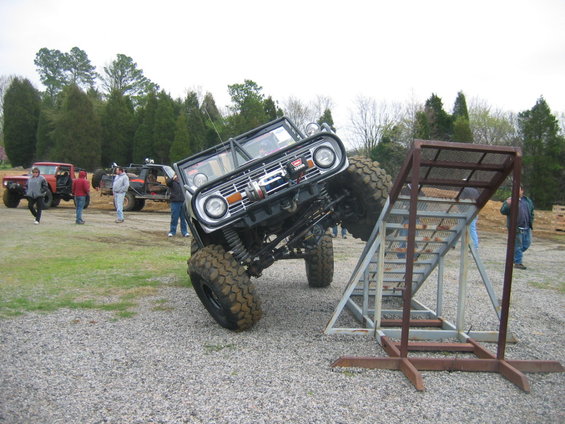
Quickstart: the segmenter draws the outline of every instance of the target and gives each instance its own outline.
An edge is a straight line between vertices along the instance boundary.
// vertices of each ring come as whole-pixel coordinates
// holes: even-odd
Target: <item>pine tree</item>
[[[78,166],[91,170],[100,166],[101,156],[101,127],[99,117],[96,115],[92,101],[78,86],[73,84],[63,89],[63,99],[61,107],[55,115],[54,123],[53,138],[55,145],[55,155],[58,161],[73,163]]]
[[[336,131],[335,126],[334,128],[334,123],[331,111],[330,109],[325,109],[323,113],[320,117],[317,122],[320,126],[324,123],[328,124],[332,131]]]
[[[523,141],[523,179],[525,188],[534,201],[537,207],[543,209],[550,208],[560,195],[559,189],[563,175],[564,166],[561,161],[565,150],[565,138],[559,134],[559,124],[543,97],[536,101],[536,105],[531,109],[518,114],[518,125]]]
[[[454,105],[452,118],[453,124],[453,128],[452,141],[459,142],[473,142],[473,136],[470,125],[469,115],[464,94],[460,91],[457,96]]]
[[[118,91],[113,91],[104,106],[102,113],[102,145],[101,160],[104,167],[114,162],[118,164],[125,165],[132,162],[132,154],[133,142],[135,131],[135,119],[133,106],[129,97],[123,95]]]
[[[430,139],[446,141],[451,140],[452,128],[452,122],[451,118],[443,109],[443,104],[441,99],[436,94],[432,94],[432,96],[426,101],[424,111],[425,111],[429,126],[429,133]]]
[[[191,155],[189,143],[189,134],[188,130],[186,117],[184,113],[180,113],[177,119],[175,129],[175,135],[174,140],[171,146],[170,153],[170,161],[173,163],[185,158]]]
[[[137,163],[142,163],[145,158],[152,158],[156,155],[153,148],[155,116],[158,104],[155,93],[151,92],[147,96],[145,100],[145,105],[137,109],[137,121],[138,121],[134,138],[132,154],[133,161]]]
[[[157,107],[155,114],[155,120],[153,134],[153,151],[156,153],[154,159],[159,163],[169,163],[169,154],[175,135],[175,130],[176,118],[174,112],[174,103],[171,97],[163,91],[161,91],[158,96]]]
[[[39,93],[32,85],[30,81],[26,79],[14,78],[5,93],[3,105],[4,133],[4,141],[6,153],[12,165],[28,167],[33,162],[37,141],[37,131],[40,112],[40,106],[41,102]]]
[[[42,105],[39,117],[37,132],[36,156],[36,160],[41,161],[46,161],[53,160],[54,152],[53,153],[54,143],[52,136],[53,126],[53,117],[55,113],[54,109],[48,105],[48,102],[44,101]]]

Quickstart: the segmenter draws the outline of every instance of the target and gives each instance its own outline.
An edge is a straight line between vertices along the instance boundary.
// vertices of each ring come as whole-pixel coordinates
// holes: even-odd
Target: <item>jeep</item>
[[[375,162],[360,156],[347,157],[343,143],[327,124],[309,124],[304,135],[288,117],[282,117],[174,164],[174,168],[184,186],[185,206],[193,238],[188,270],[195,292],[212,317],[223,327],[235,331],[247,330],[260,320],[262,313],[260,302],[251,277],[260,277],[263,270],[282,259],[304,259],[308,284],[314,288],[327,287],[333,281],[333,240],[328,229],[339,223],[355,237],[367,241],[388,196],[392,180]]]
[[[146,163],[142,164],[131,164],[123,169],[129,177],[130,184],[129,189],[124,199],[123,211],[140,211],[145,205],[146,200],[161,202],[167,202],[170,197],[169,189],[166,184],[166,180],[172,178],[174,174],[173,169],[167,165],[156,164],[150,159],[146,159]],[[92,179],[92,185],[96,189],[103,195],[112,195],[112,187],[117,165],[115,164],[109,169],[99,169],[94,172]]]
[[[48,184],[49,188],[44,198],[44,209],[58,206],[61,200],[69,201],[74,199],[72,192],[72,184],[78,173],[81,169],[71,164],[54,162],[37,162],[32,165],[32,169],[36,167],[40,170],[40,174],[45,178]],[[9,176],[3,177],[3,184],[4,190],[3,197],[3,201],[6,207],[11,208],[16,208],[19,204],[20,200],[25,197],[27,182],[30,177],[30,173],[21,175]],[[88,207],[89,201],[88,197],[84,208]]]

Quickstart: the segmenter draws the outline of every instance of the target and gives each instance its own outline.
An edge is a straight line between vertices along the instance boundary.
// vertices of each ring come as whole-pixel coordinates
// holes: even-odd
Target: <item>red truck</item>
[[[37,162],[32,165],[32,169],[36,167],[40,170],[40,174],[46,179],[49,189],[44,199],[44,208],[54,207],[58,206],[61,200],[69,201],[73,200],[72,189],[72,183],[74,179],[78,177],[78,173],[81,169],[77,168],[73,164],[54,162]],[[6,207],[11,208],[16,208],[19,204],[20,200],[25,197],[27,182],[30,177],[29,173],[24,175],[4,176],[2,183],[4,190],[3,197],[3,201]],[[86,208],[90,199],[87,197]]]

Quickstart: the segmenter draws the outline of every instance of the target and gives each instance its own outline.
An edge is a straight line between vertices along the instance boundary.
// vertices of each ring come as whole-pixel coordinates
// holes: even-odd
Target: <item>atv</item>
[[[251,328],[262,316],[260,301],[251,278],[261,276],[263,270],[282,259],[304,259],[308,285],[314,289],[331,285],[334,270],[333,241],[328,229],[340,223],[352,236],[367,241],[386,201],[392,178],[375,162],[360,156],[347,157],[344,144],[327,124],[309,124],[304,135],[288,117],[282,117],[174,164],[174,168],[184,186],[185,206],[193,238],[188,266],[188,272],[197,295],[212,317],[224,328],[239,331]]]

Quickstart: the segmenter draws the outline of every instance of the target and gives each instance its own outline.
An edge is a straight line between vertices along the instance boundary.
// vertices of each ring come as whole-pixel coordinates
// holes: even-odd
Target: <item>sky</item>
[[[478,100],[497,110],[516,112],[531,109],[542,95],[554,114],[565,113],[565,0],[322,0],[259,1],[255,0],[156,0],[0,0],[0,76],[16,75],[27,78],[40,90],[44,90],[33,62],[36,54],[43,47],[68,52],[75,46],[83,50],[100,73],[120,54],[130,56],[146,76],[172,96],[184,98],[188,89],[212,93],[220,109],[230,104],[227,86],[251,79],[263,88],[262,93],[283,104],[290,96],[307,104],[319,96],[330,97],[333,103],[332,112],[337,129],[347,127],[357,99],[361,96],[382,103],[422,103],[434,93],[442,99],[446,112],[451,113],[458,91],[464,92],[468,104]]]

